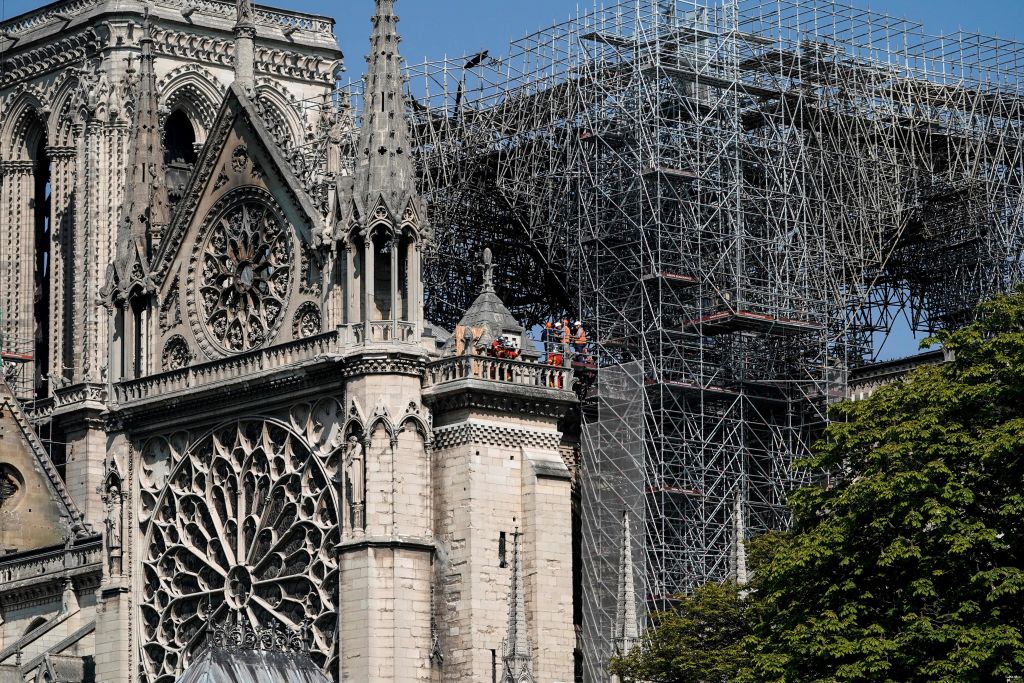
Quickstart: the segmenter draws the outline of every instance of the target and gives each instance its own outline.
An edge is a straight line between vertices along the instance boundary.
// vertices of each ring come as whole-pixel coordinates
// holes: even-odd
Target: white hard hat
[[[555,323],[556,328],[557,326],[559,329],[562,325],[561,321],[559,321]]]
[[[581,326],[582,324],[582,322],[578,320],[575,323],[576,326]]]

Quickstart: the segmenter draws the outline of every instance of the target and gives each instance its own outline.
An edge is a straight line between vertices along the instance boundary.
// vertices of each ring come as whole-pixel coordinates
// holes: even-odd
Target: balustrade
[[[567,390],[572,388],[573,373],[571,369],[559,366],[496,358],[485,356],[458,356],[433,363],[428,369],[427,378],[428,387],[466,379],[479,379],[531,387]]]

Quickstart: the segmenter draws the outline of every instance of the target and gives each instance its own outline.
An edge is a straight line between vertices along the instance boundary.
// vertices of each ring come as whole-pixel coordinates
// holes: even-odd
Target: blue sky
[[[405,39],[403,52],[410,61],[421,61],[424,57],[455,56],[490,48],[502,54],[509,40],[574,15],[578,6],[590,9],[593,0],[419,0],[402,0],[397,4],[403,21],[401,28]],[[923,22],[933,33],[948,32],[961,28],[1007,38],[1024,39],[1024,0],[874,0],[870,2],[852,0],[852,4]],[[373,6],[373,0],[269,0],[268,4],[334,16],[338,22],[338,35],[350,68],[349,75],[359,75],[367,46],[368,22]],[[37,0],[0,0],[0,18],[6,18],[41,5]]]

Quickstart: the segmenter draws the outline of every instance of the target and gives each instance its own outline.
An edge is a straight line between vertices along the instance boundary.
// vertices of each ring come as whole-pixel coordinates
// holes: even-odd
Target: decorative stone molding
[[[423,359],[394,354],[388,354],[382,357],[376,357],[358,356],[345,363],[341,370],[343,377],[349,377],[363,375],[388,374],[423,377],[425,363]]]
[[[515,448],[524,447],[549,450],[557,450],[561,440],[561,433],[554,430],[540,430],[480,420],[471,420],[457,424],[434,428],[434,450],[449,449],[468,444],[479,444],[507,448]]]
[[[227,38],[217,38],[166,28],[158,28],[154,33],[154,51],[159,54],[232,68],[234,64],[234,42]],[[337,61],[292,51],[262,47],[256,50],[256,71],[274,78],[285,78],[329,84],[333,82]]]
[[[9,55],[5,55],[3,76],[0,80],[0,88],[23,81],[28,81],[72,64],[81,63],[98,49],[100,44],[99,35],[91,28],[74,33],[62,34],[59,38],[40,47]]]

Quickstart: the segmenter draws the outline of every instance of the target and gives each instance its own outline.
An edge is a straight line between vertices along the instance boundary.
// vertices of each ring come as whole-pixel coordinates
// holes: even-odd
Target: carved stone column
[[[49,365],[51,377],[67,377],[73,366],[70,350],[74,347],[75,339],[70,333],[73,328],[70,311],[69,275],[73,272],[72,239],[74,216],[73,201],[75,186],[77,151],[75,147],[48,147],[47,152],[51,162],[51,239],[50,262],[51,303],[50,310],[50,354]]]
[[[3,310],[3,331],[5,350],[31,355],[34,329],[33,294],[34,243],[33,238],[34,227],[32,202],[34,163],[28,160],[0,161],[0,173],[2,180],[0,187],[0,292],[0,306]],[[14,388],[18,396],[25,396],[32,388],[33,367],[30,363],[18,376],[27,379]]]

